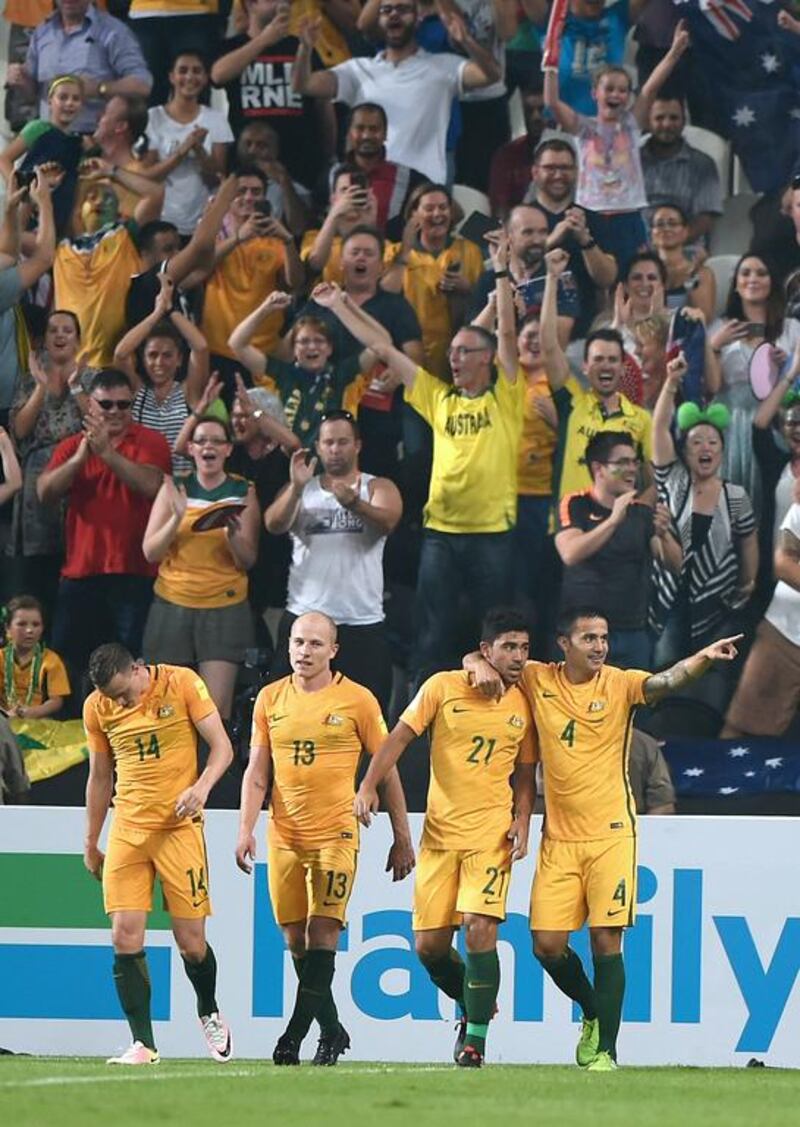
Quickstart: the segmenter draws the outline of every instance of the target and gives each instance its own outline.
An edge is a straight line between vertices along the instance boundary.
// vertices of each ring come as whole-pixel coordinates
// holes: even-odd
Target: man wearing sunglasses
[[[142,542],[151,506],[165,473],[171,473],[171,457],[166,439],[154,430],[131,422],[133,394],[128,376],[114,369],[102,369],[92,381],[83,431],[60,441],[36,486],[42,503],[66,502],[65,553],[53,626],[53,643],[79,676],[86,668],[90,652],[99,644],[114,638],[134,654],[140,654],[142,632],[151,596],[155,568],[147,563],[142,552]]]
[[[623,431],[600,431],[586,445],[585,461],[592,478],[592,489],[569,494],[561,501],[555,545],[565,566],[562,584],[561,607],[600,605],[608,620],[609,661],[621,669],[651,669],[651,644],[647,626],[651,555],[660,558],[676,575],[681,569],[682,551],[673,533],[668,508],[636,495],[639,460],[633,438]]]

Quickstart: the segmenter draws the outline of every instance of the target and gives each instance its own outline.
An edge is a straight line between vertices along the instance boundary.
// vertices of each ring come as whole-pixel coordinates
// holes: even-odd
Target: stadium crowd
[[[564,23],[546,46],[547,0],[107,0],[8,0],[7,143],[0,157],[6,204],[0,239],[0,592],[6,611],[0,707],[12,719],[80,716],[91,650],[113,639],[146,660],[198,668],[225,722],[235,725],[249,687],[245,666],[272,681],[288,673],[288,635],[298,615],[321,610],[339,625],[337,668],[372,690],[392,719],[431,673],[459,667],[487,610],[502,603],[525,609],[537,658],[554,659],[556,612],[566,606],[599,606],[609,621],[609,662],[625,669],[659,670],[719,639],[745,631],[744,656],[683,691],[725,736],[781,735],[792,723],[800,691],[800,321],[794,316],[800,251],[800,178],[786,185],[757,234],[743,221],[733,255],[713,253],[729,190],[713,159],[687,139],[691,37],[669,0],[569,0]],[[7,800],[26,789],[5,728],[0,743]],[[674,808],[663,762],[649,746],[656,809]],[[703,105],[691,104],[693,136],[704,133]],[[512,130],[511,103],[521,107],[522,126]]]

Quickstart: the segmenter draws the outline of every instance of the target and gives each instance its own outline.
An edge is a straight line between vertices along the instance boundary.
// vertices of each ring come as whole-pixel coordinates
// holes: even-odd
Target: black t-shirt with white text
[[[261,120],[268,122],[278,133],[280,140],[279,158],[293,179],[310,188],[314,186],[325,162],[313,99],[305,98],[291,89],[291,77],[299,41],[296,36],[288,36],[264,50],[238,76],[225,85],[229,106],[229,123],[237,140],[245,125],[252,121]],[[237,50],[249,42],[249,36],[242,34],[223,41],[219,57]],[[315,52],[312,56],[312,70],[325,69],[322,60]]]

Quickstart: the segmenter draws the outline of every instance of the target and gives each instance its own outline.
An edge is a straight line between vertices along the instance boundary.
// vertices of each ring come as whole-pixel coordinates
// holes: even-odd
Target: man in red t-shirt
[[[133,391],[127,375],[114,369],[102,369],[92,381],[83,431],[60,442],[36,485],[42,503],[56,503],[66,498],[66,556],[62,569],[51,644],[74,668],[84,671],[90,652],[100,643],[115,639],[135,654],[140,653],[142,632],[151,597],[156,568],[147,563],[142,552],[142,541],[152,502],[166,473],[172,472],[169,447],[161,433],[131,422]]]

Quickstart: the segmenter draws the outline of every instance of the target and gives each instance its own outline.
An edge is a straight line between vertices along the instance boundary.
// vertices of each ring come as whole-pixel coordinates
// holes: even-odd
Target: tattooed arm
[[[717,641],[699,651],[695,654],[680,661],[668,669],[652,675],[645,681],[644,692],[646,703],[652,704],[703,676],[715,661],[732,661],[737,655],[736,643],[744,636],[740,634],[735,636]]]

